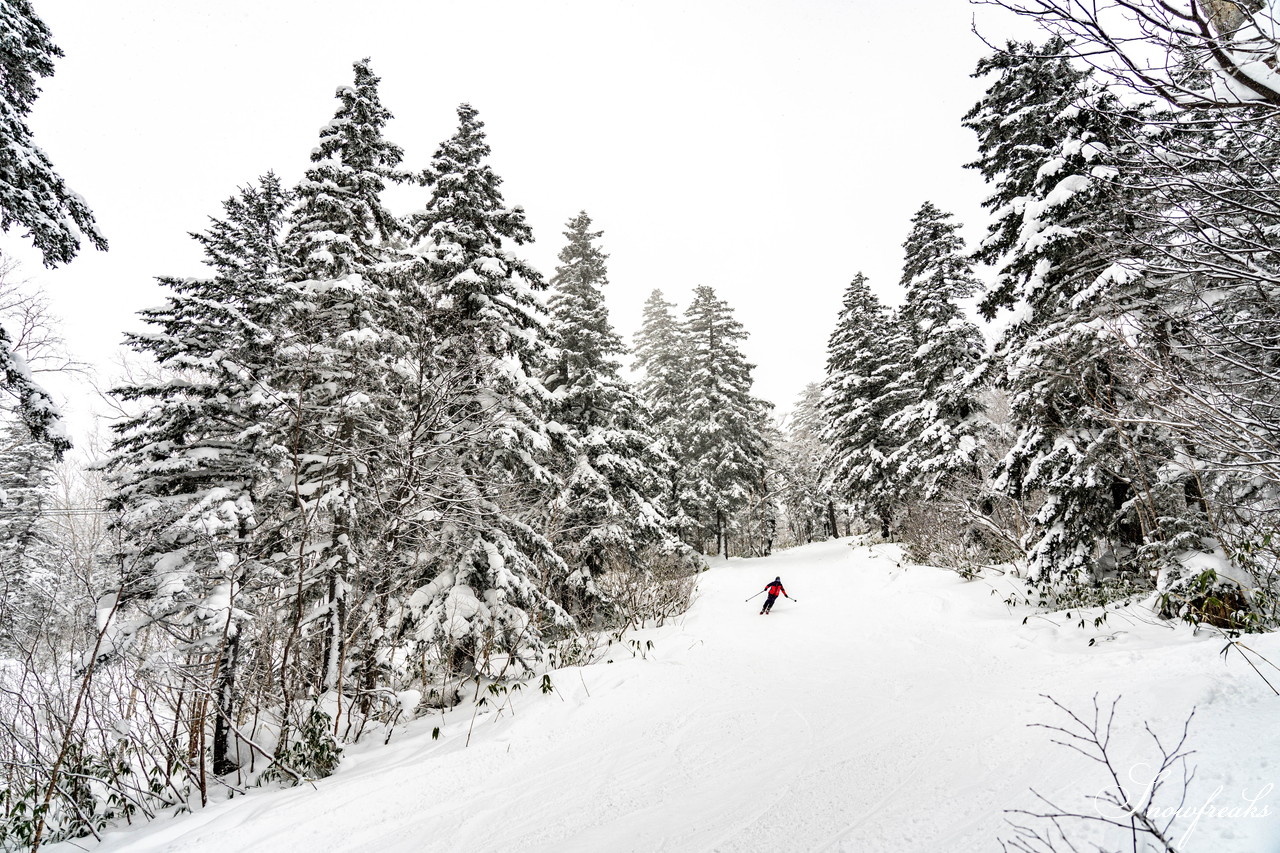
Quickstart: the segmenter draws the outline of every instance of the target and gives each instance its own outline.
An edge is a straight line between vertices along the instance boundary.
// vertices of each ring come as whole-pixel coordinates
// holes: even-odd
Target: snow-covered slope
[[[720,564],[702,577],[696,603],[682,623],[638,635],[643,658],[620,648],[611,663],[554,673],[555,693],[544,696],[530,685],[501,710],[479,714],[468,746],[469,713],[446,720],[439,741],[431,738],[439,716],[401,727],[386,747],[377,735],[348,750],[339,773],[308,788],[252,794],[196,813],[114,833],[97,850],[114,853],[168,851],[619,851],[815,851],[955,853],[998,850],[1006,809],[1034,807],[1028,788],[1091,814],[1086,798],[1107,783],[1100,767],[1051,742],[1050,732],[1027,724],[1065,722],[1040,693],[1090,715],[1095,692],[1105,703],[1122,693],[1113,739],[1122,772],[1143,780],[1142,763],[1155,757],[1143,722],[1158,734],[1176,736],[1193,705],[1192,742],[1198,767],[1186,808],[1236,808],[1235,818],[1211,813],[1174,823],[1179,851],[1270,853],[1280,849],[1280,797],[1264,787],[1280,776],[1280,701],[1238,655],[1219,656],[1226,640],[1155,622],[1113,615],[1102,629],[1082,631],[1064,617],[1023,619],[1004,605],[997,584],[965,581],[946,571],[898,566],[893,548],[852,548],[847,540],[808,546],[769,558]],[[770,617],[743,600],[779,573],[796,602],[781,599]],[[1250,647],[1280,663],[1280,635],[1247,638]]]

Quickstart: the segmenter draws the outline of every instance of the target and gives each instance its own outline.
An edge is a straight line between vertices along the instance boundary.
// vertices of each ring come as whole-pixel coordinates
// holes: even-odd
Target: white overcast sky
[[[975,157],[974,137],[959,121],[986,86],[968,77],[985,48],[970,26],[1001,40],[1017,22],[962,0],[696,0],[454,0],[450,2],[223,0],[212,4],[166,0],[34,0],[64,53],[30,120],[37,139],[69,184],[89,201],[112,246],[107,254],[88,250],[66,268],[43,271],[15,231],[1,238],[0,251],[24,259],[25,273],[48,289],[76,354],[93,362],[108,363],[138,309],[163,301],[156,275],[201,275],[199,250],[186,233],[203,229],[224,198],[270,168],[292,183],[305,169],[319,129],[334,114],[334,89],[350,82],[352,61],[371,56],[385,105],[396,115],[387,135],[405,149],[407,167],[421,167],[454,128],[457,103],[472,102],[485,124],[508,203],[524,205],[538,240],[526,255],[550,275],[568,218],[585,208],[604,232],[611,284],[606,296],[616,328],[629,339],[638,326],[641,304],[655,287],[683,306],[695,285],[710,285],[733,306],[746,329],[759,395],[788,409],[806,383],[822,378],[826,343],[849,278],[862,269],[888,303],[897,303],[901,248],[913,213],[925,199],[959,216],[971,241],[982,233],[983,181],[961,165]],[[398,192],[393,205],[405,212],[425,198],[419,189]]]

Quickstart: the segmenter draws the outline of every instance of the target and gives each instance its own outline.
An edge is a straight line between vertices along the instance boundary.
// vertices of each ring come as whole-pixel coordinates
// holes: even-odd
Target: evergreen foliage
[[[747,362],[738,345],[748,334],[711,287],[699,286],[686,312],[683,326],[688,362],[688,386],[685,412],[683,416],[680,465],[685,473],[684,499],[707,531],[715,536],[717,551],[727,547],[729,520],[746,505],[753,494],[764,490],[767,414],[770,405],[751,395],[751,372],[754,366]]]
[[[886,425],[890,416],[899,409],[890,389],[899,379],[907,353],[887,312],[870,288],[864,275],[858,272],[846,288],[836,327],[830,336],[822,402],[825,419],[823,438],[828,447],[827,472],[833,487],[866,516],[877,520],[882,534],[888,537],[897,500],[892,459],[899,442]]]
[[[354,64],[354,82],[335,91],[339,105],[311,155],[312,164],[299,184],[284,246],[289,263],[286,276],[293,294],[286,322],[292,334],[283,347],[279,383],[290,404],[282,431],[288,448],[290,475],[288,548],[297,577],[297,594],[317,612],[308,621],[325,626],[317,638],[320,674],[305,679],[321,692],[338,688],[346,658],[352,589],[362,592],[361,579],[380,540],[371,507],[376,501],[387,440],[387,407],[395,407],[392,361],[403,344],[391,328],[401,311],[384,283],[381,266],[390,258],[387,242],[399,232],[398,219],[385,207],[381,196],[388,183],[408,177],[397,169],[403,152],[382,134],[392,115],[381,103],[377,78],[366,59]]]
[[[36,145],[26,120],[40,92],[39,80],[54,74],[54,60],[63,55],[29,0],[11,0],[0,7],[0,230],[20,227],[43,256],[45,264],[50,267],[70,262],[80,250],[82,238],[101,251],[108,246],[84,200],[67,187],[43,151]]]
[[[986,96],[965,120],[979,134],[982,159],[975,164],[996,186],[987,204],[999,215],[977,257],[998,262],[997,281],[982,304],[988,317],[1002,305],[1016,305],[1016,316],[996,346],[991,369],[995,382],[1010,392],[1016,444],[995,470],[995,488],[1015,499],[1043,496],[1029,544],[1031,577],[1046,580],[1092,581],[1118,570],[1152,569],[1168,562],[1170,552],[1199,542],[1183,539],[1195,510],[1180,498],[1172,505],[1163,499],[1161,460],[1169,458],[1168,434],[1156,425],[1131,423],[1138,384],[1121,327],[1149,328],[1143,305],[1151,306],[1139,273],[1141,260],[1123,251],[1124,235],[1139,230],[1132,212],[1136,200],[1119,176],[1143,117],[1070,67],[1059,55],[1061,45],[1052,41],[1043,48],[1013,44],[997,59],[979,64],[979,74],[996,76]],[[1145,522],[1157,516],[1185,519],[1163,529]],[[1164,503],[1149,516],[1141,504],[1149,499]],[[1027,81],[1047,80],[1043,90],[1030,89]],[[1142,333],[1130,340],[1143,347]]]
[[[36,145],[26,120],[40,92],[39,80],[54,74],[54,60],[63,54],[28,0],[15,0],[0,5],[0,229],[6,232],[15,226],[24,230],[28,239],[42,254],[45,265],[51,267],[70,262],[80,250],[82,238],[99,250],[107,250],[107,243],[85,201],[68,187],[44,152]],[[33,435],[47,441],[58,456],[71,447],[52,400],[33,378],[25,361],[14,352],[10,333],[0,327],[0,381],[18,397],[22,419]]]
[[[688,386],[689,361],[685,338],[685,330],[675,313],[676,305],[666,300],[661,290],[653,290],[643,308],[641,327],[635,336],[634,347],[636,368],[643,373],[639,386],[641,393],[653,412],[656,424],[662,425],[674,420],[683,407],[683,396]]]
[[[825,423],[822,401],[823,387],[820,383],[810,383],[805,389],[792,412],[785,436],[779,443],[776,456],[775,471],[779,483],[778,498],[786,516],[790,541],[799,544],[840,535],[836,496],[826,476],[824,464],[829,457],[822,437]]]
[[[660,505],[679,534],[692,530],[697,521],[686,512],[682,487],[685,470],[681,462],[685,458],[683,420],[687,412],[686,401],[689,390],[690,363],[684,327],[675,312],[676,305],[666,299],[662,291],[655,289],[648,297],[643,308],[641,326],[634,338],[634,363],[641,376],[637,388],[652,418],[653,426],[662,443],[662,451],[672,461],[665,471]]]
[[[0,436],[0,657],[18,657],[19,650],[35,647],[34,640],[50,627],[52,614],[58,611],[62,569],[58,543],[46,512],[51,503],[52,481],[52,452],[45,443],[34,440],[20,423],[12,422]]]
[[[995,285],[986,293],[980,305],[984,318],[992,320],[1001,307],[1012,307],[1019,274],[1027,276],[1027,260],[1010,267],[1008,255],[1021,243],[1022,209],[1034,192],[1042,167],[1058,154],[1062,139],[1071,133],[1070,122],[1079,115],[1080,99],[1089,75],[1068,61],[1068,44],[1056,36],[1039,45],[1011,41],[979,62],[973,76],[994,78],[983,98],[965,116],[962,123],[978,136],[979,159],[966,165],[979,171],[992,189],[983,205],[996,218],[988,225],[988,235],[974,254],[976,261],[991,265],[1003,262]]]
[[[888,419],[887,429],[901,441],[889,460],[899,491],[922,500],[935,500],[960,473],[976,475],[981,423],[975,376],[985,351],[980,330],[964,316],[960,303],[972,296],[979,286],[966,256],[958,224],[931,203],[926,201],[912,219],[912,228],[904,245],[905,259],[901,283],[907,293],[896,323],[907,338],[908,357],[902,373],[885,393],[896,391],[900,409]]]
[[[476,110],[465,103],[458,108],[459,130],[439,146],[423,176],[432,193],[423,209],[408,216],[407,227],[419,265],[415,275],[430,286],[434,300],[429,313],[440,382],[449,388],[448,408],[453,438],[448,454],[450,493],[441,496],[439,536],[422,555],[432,574],[412,597],[417,638],[445,649],[457,666],[515,673],[531,670],[547,633],[571,629],[573,621],[548,593],[571,586],[577,594],[590,595],[585,576],[572,574],[547,538],[533,526],[539,504],[558,484],[546,464],[551,447],[546,420],[551,397],[535,371],[550,360],[545,313],[535,295],[547,286],[539,273],[507,247],[533,239],[522,208],[506,206],[500,190],[501,180],[486,161],[490,151]]]
[[[353,85],[340,87],[334,96],[341,102],[332,120],[320,130],[319,145],[311,152],[312,165],[297,188],[297,203],[292,219],[287,245],[295,277],[318,280],[339,280],[351,274],[363,274],[385,258],[384,244],[400,230],[397,218],[382,204],[381,195],[387,185],[409,179],[398,167],[404,155],[401,148],[385,139],[382,131],[393,116],[382,104],[378,92],[379,79],[373,72],[368,58],[355,63]]]
[[[602,288],[607,285],[606,256],[595,243],[604,233],[591,230],[591,218],[583,211],[568,222],[567,244],[559,254],[560,263],[551,281],[550,315],[560,343],[545,383],[553,398],[552,419],[566,429],[570,440],[561,464],[563,488],[550,505],[551,527],[558,552],[584,577],[570,577],[571,584],[590,581],[612,566],[638,564],[642,548],[677,546],[667,538],[665,517],[653,502],[652,491],[660,488],[659,467],[663,462],[646,420],[646,413],[635,391],[621,378],[618,358],[624,351],[622,341],[610,324]]]
[[[181,648],[192,653],[215,652],[219,657],[220,707],[213,765],[222,773],[232,764],[227,730],[242,626],[258,609],[252,602],[270,576],[262,577],[265,549],[260,532],[264,504],[279,489],[278,468],[285,454],[275,427],[283,403],[274,384],[284,311],[283,259],[279,237],[291,196],[270,173],[223,203],[225,218],[213,220],[206,233],[192,235],[202,246],[212,279],[160,279],[173,293],[163,307],[142,313],[154,331],[128,337],[132,349],[153,359],[163,373],[158,380],[115,389],[122,400],[142,405],[140,415],[119,422],[109,464],[115,486],[110,505],[122,513],[117,525],[128,544],[121,555],[125,571],[116,592],[138,617],[126,632],[133,637],[157,620],[184,639]]]

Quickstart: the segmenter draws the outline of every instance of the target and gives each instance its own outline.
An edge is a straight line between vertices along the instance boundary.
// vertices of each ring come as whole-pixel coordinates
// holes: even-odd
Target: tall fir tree
[[[242,634],[258,609],[253,600],[271,580],[262,563],[272,545],[263,542],[263,503],[279,492],[278,468],[284,453],[272,424],[282,407],[280,392],[273,385],[287,302],[280,237],[291,196],[270,173],[223,203],[225,218],[213,220],[206,233],[191,235],[202,245],[211,279],[160,279],[173,294],[162,307],[141,312],[153,331],[128,336],[132,349],[153,359],[163,372],[159,380],[122,387],[115,392],[124,400],[142,405],[141,413],[118,424],[108,468],[113,482],[112,506],[121,512],[119,527],[130,544],[123,555],[125,571],[120,601],[136,618],[130,630],[135,635],[153,621],[162,623],[170,633],[183,638],[187,652],[217,656],[217,674],[213,769],[219,775],[233,766],[229,731]]]
[[[387,411],[395,406],[393,363],[404,343],[394,330],[402,309],[383,272],[402,226],[381,198],[388,185],[410,177],[398,168],[404,153],[383,134],[393,114],[380,102],[379,79],[366,58],[353,64],[354,81],[335,90],[338,105],[311,154],[312,165],[299,183],[285,243],[288,283],[293,293],[287,322],[291,335],[282,348],[278,382],[290,404],[280,429],[286,441],[289,490],[277,514],[286,522],[283,570],[295,576],[294,624],[301,637],[294,660],[297,684],[315,697],[339,690],[354,651],[349,619],[363,605],[381,539],[372,510],[383,488]]]
[[[900,443],[890,460],[899,489],[917,499],[932,500],[961,472],[978,477],[976,460],[981,424],[976,377],[985,351],[980,330],[964,316],[960,303],[973,295],[980,285],[966,256],[958,224],[930,202],[925,202],[914,216],[910,233],[903,245],[905,258],[901,283],[906,295],[898,319],[908,345],[909,355],[903,371],[894,384],[901,389],[902,408],[889,419],[888,429],[898,435]]]
[[[642,375],[637,385],[640,395],[651,415],[654,428],[662,443],[662,451],[670,461],[662,475],[661,505],[677,532],[691,530],[696,521],[687,513],[681,497],[684,468],[680,462],[684,455],[682,440],[689,381],[690,362],[684,326],[675,313],[676,304],[667,301],[661,290],[654,289],[643,306],[641,327],[634,337],[634,367]]]
[[[458,131],[440,145],[423,176],[432,193],[424,208],[407,218],[413,253],[420,261],[419,278],[430,282],[435,301],[430,309],[438,367],[450,386],[452,430],[450,493],[441,495],[439,536],[425,545],[422,564],[427,573],[413,599],[415,636],[447,653],[452,667],[489,669],[515,675],[531,668],[548,632],[571,629],[573,620],[547,593],[584,579],[574,578],[547,538],[534,525],[548,494],[558,486],[546,463],[551,447],[546,423],[551,398],[536,371],[550,361],[545,312],[535,295],[547,286],[539,272],[509,249],[533,240],[522,207],[507,207],[500,190],[501,179],[487,162],[490,151],[477,110],[465,103],[458,108]]]
[[[634,347],[636,368],[643,373],[638,387],[659,424],[672,419],[683,406],[683,395],[687,385],[689,362],[684,329],[675,312],[677,306],[667,300],[661,290],[653,290],[643,308],[641,327],[635,336]]]
[[[1171,553],[1196,538],[1194,512],[1182,499],[1166,504],[1167,489],[1156,485],[1168,474],[1169,436],[1158,424],[1134,419],[1137,379],[1129,346],[1143,337],[1117,334],[1118,328],[1145,326],[1150,294],[1140,275],[1141,259],[1128,252],[1126,235],[1138,232],[1134,183],[1118,180],[1143,123],[1142,108],[1127,107],[1064,59],[1059,40],[1040,46],[1017,44],[978,65],[978,75],[995,77],[985,97],[964,119],[978,133],[981,158],[972,165],[996,186],[986,204],[997,216],[977,257],[997,266],[997,279],[980,306],[989,318],[1003,307],[1015,308],[1015,318],[1006,328],[991,359],[991,378],[1010,393],[1016,444],[995,469],[994,488],[1017,500],[1043,495],[1027,545],[1030,576],[1043,581],[1093,582],[1121,568],[1137,577],[1168,564]],[[1152,523],[1163,517],[1181,519],[1175,524]]]
[[[552,395],[552,419],[568,430],[571,441],[562,463],[563,488],[550,505],[553,541],[570,566],[590,580],[612,566],[638,566],[643,549],[667,543],[665,517],[654,504],[652,492],[659,484],[658,468],[661,462],[644,408],[635,391],[621,378],[618,357],[624,353],[623,341],[610,324],[602,290],[608,283],[605,255],[596,244],[603,232],[591,230],[591,218],[583,211],[569,221],[556,272],[551,281],[553,291],[549,305],[553,330],[558,334],[558,348],[544,384]]]
[[[764,491],[767,415],[770,405],[751,395],[753,365],[747,362],[738,344],[749,336],[728,305],[709,286],[699,286],[685,314],[684,330],[689,361],[687,410],[683,419],[680,467],[688,473],[684,488],[687,502],[715,542],[717,552],[729,553],[729,538],[734,514],[745,507],[751,497]]]
[[[885,422],[901,407],[889,390],[897,382],[907,355],[884,306],[869,288],[865,275],[857,273],[846,289],[836,327],[830,336],[822,402],[825,423],[822,435],[828,446],[827,475],[834,489],[852,504],[861,515],[877,523],[883,536],[889,536],[898,499],[891,459],[899,444]]]

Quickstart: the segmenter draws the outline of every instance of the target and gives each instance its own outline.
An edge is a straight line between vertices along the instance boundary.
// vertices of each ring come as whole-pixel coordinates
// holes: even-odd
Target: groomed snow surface
[[[1138,795],[1158,755],[1142,725],[1173,741],[1194,705],[1190,742],[1197,772],[1171,837],[1180,852],[1274,853],[1280,849],[1280,714],[1280,700],[1236,651],[1223,658],[1224,637],[1154,621],[1140,609],[1112,615],[1100,629],[1076,627],[1080,614],[1031,617],[1002,603],[1012,587],[1008,581],[965,581],[949,571],[901,565],[892,546],[856,547],[843,540],[799,548],[765,559],[722,562],[701,577],[693,609],[677,623],[635,635],[644,657],[617,647],[611,663],[553,673],[555,692],[544,696],[531,683],[502,708],[479,713],[467,747],[470,712],[449,717],[434,741],[439,714],[398,727],[387,747],[380,732],[347,749],[339,773],[308,787],[253,793],[197,812],[111,833],[97,850],[106,853],[174,851],[565,852],[834,851],[865,853],[996,851],[1010,834],[1005,809],[1037,808],[1031,787],[1069,811],[1094,814],[1087,798],[1107,785],[1105,769],[1051,742],[1053,733],[1029,724],[1068,722],[1041,693],[1090,718],[1095,692],[1104,708],[1121,695],[1112,741],[1118,770]],[[780,600],[772,615],[758,616],[760,599],[743,600],[778,574],[797,601]],[[1082,850],[1105,838],[1108,849],[1129,850],[1126,834],[1100,835],[1096,824],[1075,837]],[[1280,664],[1280,635],[1245,637],[1250,648]],[[1182,786],[1180,777],[1158,801],[1173,809]]]

